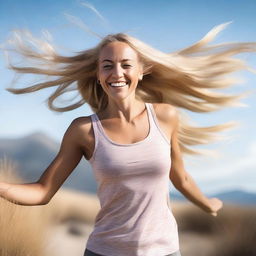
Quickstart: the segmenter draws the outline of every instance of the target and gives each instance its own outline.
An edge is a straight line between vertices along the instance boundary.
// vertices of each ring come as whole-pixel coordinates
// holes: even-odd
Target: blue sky
[[[256,7],[256,1],[251,0],[215,1],[162,0],[158,1],[106,1],[102,0],[80,1],[53,1],[8,0],[0,2],[0,46],[10,34],[11,30],[27,28],[36,36],[41,37],[42,30],[48,30],[52,35],[54,44],[58,46],[61,53],[70,54],[94,46],[98,41],[97,37],[74,25],[67,19],[67,15],[79,18],[93,31],[102,35],[119,32],[126,32],[163,51],[170,52],[188,46],[199,40],[213,27],[222,23],[233,21],[228,27],[217,36],[214,43],[233,41],[256,41],[255,19]],[[248,98],[241,101],[249,106],[242,108],[229,108],[214,113],[204,114],[188,113],[198,125],[213,125],[234,120],[241,122],[242,126],[226,133],[233,137],[229,140],[212,144],[204,148],[218,149],[221,153],[220,158],[188,157],[184,158],[186,170],[191,173],[203,191],[208,192],[233,188],[240,188],[256,192],[256,160],[254,160],[256,152],[255,118],[256,104],[256,93]],[[1,87],[0,96],[0,137],[19,137],[37,131],[43,131],[58,141],[60,141],[65,131],[72,120],[76,117],[93,114],[87,104],[78,109],[64,113],[56,113],[49,110],[44,102],[53,89],[48,89],[30,94],[14,95],[4,90],[12,80],[14,74],[5,68],[4,55],[0,55],[0,66]],[[239,75],[246,79],[245,83],[234,87],[231,91],[235,93],[245,90],[256,90],[256,75],[246,72],[240,72]],[[244,54],[246,59],[252,67],[256,68],[256,54]],[[94,8],[84,7],[88,3]],[[21,83],[27,81],[22,79]]]

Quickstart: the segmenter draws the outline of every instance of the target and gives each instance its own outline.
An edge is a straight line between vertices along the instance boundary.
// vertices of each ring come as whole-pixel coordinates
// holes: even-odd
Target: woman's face
[[[135,94],[135,90],[137,86],[139,80],[141,80],[143,75],[142,65],[140,63],[138,59],[137,53],[127,44],[123,42],[116,41],[108,44],[101,49],[98,64],[97,77],[103,89],[107,94],[110,98],[116,99],[118,98],[123,99],[132,94],[136,95]]]

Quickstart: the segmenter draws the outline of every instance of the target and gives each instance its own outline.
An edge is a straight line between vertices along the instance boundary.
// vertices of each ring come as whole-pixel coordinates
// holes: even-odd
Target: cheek
[[[137,77],[138,77],[138,73],[137,70],[127,70],[126,74],[128,75],[134,79]]]
[[[99,76],[105,75],[103,74],[106,73],[106,70],[102,69],[99,69],[98,72]]]
[[[104,80],[109,76],[109,72],[107,71],[101,71],[100,73],[99,71],[98,77],[102,79],[103,80]]]

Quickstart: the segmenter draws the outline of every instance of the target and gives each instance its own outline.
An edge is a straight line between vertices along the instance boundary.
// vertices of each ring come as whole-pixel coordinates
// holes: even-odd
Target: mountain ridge
[[[256,204],[256,193],[248,192],[241,189],[231,189],[223,191],[214,193],[207,193],[206,196],[210,197],[214,197],[218,198],[224,202],[228,202],[229,203],[245,205],[250,204],[248,205],[255,204]],[[170,197],[174,199],[175,200],[182,201],[187,200],[182,194],[177,191],[173,192],[170,192]]]

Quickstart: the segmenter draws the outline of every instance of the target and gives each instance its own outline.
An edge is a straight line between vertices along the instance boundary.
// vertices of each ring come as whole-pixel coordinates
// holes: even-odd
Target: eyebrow
[[[104,59],[102,62],[106,61],[110,62],[114,62],[113,61],[108,59]],[[121,60],[122,62],[125,61],[131,61],[131,59],[125,59]]]

